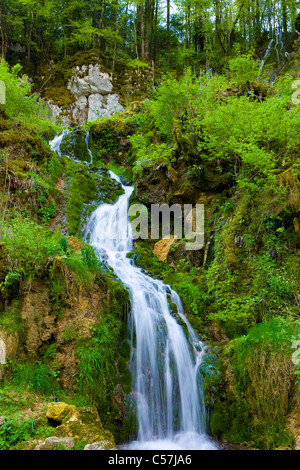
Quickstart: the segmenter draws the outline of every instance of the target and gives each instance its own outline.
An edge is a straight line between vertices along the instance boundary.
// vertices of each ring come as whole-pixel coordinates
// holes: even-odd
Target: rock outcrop
[[[89,65],[77,66],[73,68],[72,76],[67,86],[67,90],[74,96],[74,103],[65,109],[60,108],[58,105],[49,102],[49,106],[53,117],[60,120],[65,126],[78,125],[76,126],[84,125],[87,120],[91,121],[101,117],[108,117],[118,112],[124,111],[123,107],[119,102],[119,96],[113,92],[112,76],[105,72],[101,71],[101,66],[98,64],[91,64]]]
[[[104,429],[97,411],[96,407],[82,407],[78,408],[74,406],[63,403],[55,403],[49,404],[46,416],[51,424],[56,426],[54,436],[47,440],[43,443],[38,445],[34,450],[44,450],[50,446],[60,444],[64,445],[68,448],[74,448],[76,441],[85,441],[85,450],[109,450],[116,449],[113,435],[108,431]]]

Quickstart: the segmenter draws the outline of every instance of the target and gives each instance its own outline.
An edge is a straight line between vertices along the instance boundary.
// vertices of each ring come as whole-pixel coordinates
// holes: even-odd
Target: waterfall
[[[125,192],[114,205],[102,205],[92,215],[86,228],[86,233],[89,237],[90,243],[101,257],[105,256],[107,262],[117,276],[129,290],[131,295],[132,309],[131,329],[132,343],[130,366],[133,374],[133,390],[135,395],[139,428],[137,441],[130,443],[128,448],[133,449],[161,448],[174,449],[192,449],[215,448],[205,435],[206,422],[203,392],[198,380],[198,370],[205,348],[198,339],[185,316],[180,298],[172,289],[161,281],[153,279],[144,273],[127,255],[133,248],[133,238],[128,214],[129,200],[134,188],[122,185]],[[189,342],[183,329],[171,314],[168,299],[168,295],[176,306],[180,317],[187,327]],[[111,176],[119,182],[119,178],[111,172]]]
[[[0,365],[5,365],[6,363],[6,347],[5,343],[3,339],[0,339]]]
[[[269,55],[271,50],[272,50],[272,46],[275,41],[274,39],[275,38],[271,39],[268,45],[267,49],[261,62],[261,63],[259,71],[259,76],[261,72],[262,71],[265,64],[266,60]]]
[[[136,266],[133,260],[126,256],[133,250],[133,236],[128,213],[130,198],[135,188],[122,185],[124,193],[114,205],[104,204],[98,207],[91,216],[86,226],[85,235],[100,258],[112,268],[115,274],[128,289],[131,297],[131,315],[130,319],[131,343],[130,369],[133,377],[132,394],[134,398],[139,429],[137,439],[124,447],[132,450],[160,449],[169,450],[216,449],[206,434],[206,420],[203,390],[199,369],[205,349],[187,320],[178,294],[159,280],[153,279]],[[171,313],[169,301],[176,305],[180,322],[184,324],[184,329]],[[122,184],[120,180],[114,173],[110,172],[111,177]]]
[[[50,146],[51,150],[55,151],[60,157],[61,155],[60,147],[63,140],[64,136],[70,134],[70,131],[66,129],[67,130],[63,130],[61,134],[59,134],[50,142]]]
[[[275,38],[271,39],[268,45],[263,58],[260,65],[258,77],[260,76],[263,69],[266,63],[267,59],[270,60],[269,58],[271,54],[275,60],[275,65],[274,63],[275,68],[270,79],[272,83],[277,77],[278,73],[285,64],[291,60],[290,53],[286,49],[287,46],[290,40],[291,42],[290,34],[285,34],[280,32],[275,35]]]

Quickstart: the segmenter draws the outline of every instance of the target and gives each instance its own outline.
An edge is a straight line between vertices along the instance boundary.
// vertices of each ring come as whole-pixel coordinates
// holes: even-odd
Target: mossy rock
[[[75,406],[69,405],[65,403],[61,402],[50,404],[49,403],[46,415],[47,419],[58,423],[62,423],[64,419],[71,411],[75,410]]]
[[[81,441],[85,441],[87,445],[95,443],[100,444],[107,450],[116,449],[113,435],[102,427],[101,421],[96,408],[94,407],[87,407],[77,408],[74,406],[63,404],[70,408],[69,409],[64,418],[61,425],[56,428],[55,433],[56,437],[63,437],[68,436]]]
[[[91,158],[88,147],[87,142],[87,135],[86,131],[80,128],[75,128],[70,134],[66,134],[63,139],[61,145],[61,150],[62,154],[67,155],[77,160],[86,162],[91,163]]]

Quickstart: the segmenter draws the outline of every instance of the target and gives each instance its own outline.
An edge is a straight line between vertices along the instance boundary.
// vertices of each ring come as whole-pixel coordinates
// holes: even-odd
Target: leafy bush
[[[8,418],[1,424],[0,429],[0,450],[7,450],[14,446],[19,442],[25,441],[35,435],[36,431],[35,424],[32,419],[23,420],[20,422],[12,418]]]
[[[27,76],[23,75],[21,79],[19,76],[22,68],[19,63],[10,69],[9,65],[3,60],[0,61],[0,80],[5,83],[6,93],[6,105],[0,105],[4,109],[6,114],[12,119],[22,120],[27,124],[35,124],[40,128],[49,129],[52,125],[47,121],[48,117],[48,113],[47,108],[43,102],[38,102],[40,96],[32,94],[31,93],[32,86],[29,81]]]
[[[242,54],[235,58],[230,59],[228,62],[228,75],[232,83],[242,87],[248,85],[252,85],[259,80],[263,80],[265,77],[261,70],[261,61],[253,57],[253,53],[250,52],[246,54]]]
[[[54,234],[47,228],[39,225],[27,218],[17,214],[12,218],[4,222],[3,237],[9,255],[11,264],[11,273],[9,279],[12,279],[12,274],[31,278],[36,276],[45,269],[48,259],[62,252],[59,242],[61,237]]]

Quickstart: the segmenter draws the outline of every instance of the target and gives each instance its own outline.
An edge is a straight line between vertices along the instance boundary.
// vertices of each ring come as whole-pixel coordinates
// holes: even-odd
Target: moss
[[[62,108],[66,108],[70,106],[74,103],[74,97],[67,88],[64,83],[58,84],[60,83],[56,83],[55,85],[48,88],[45,92],[43,96],[46,100]]]
[[[68,230],[70,235],[74,235],[78,233],[80,225],[84,204],[87,204],[92,201],[96,198],[97,190],[96,185],[92,177],[88,172],[86,167],[78,165],[72,178],[68,190],[67,218],[68,222]]]
[[[61,145],[60,149],[62,154],[66,155],[80,161],[84,161],[90,163],[91,161],[91,157],[88,148],[86,140],[87,138],[86,131],[79,128],[75,128],[70,134],[66,134],[63,139]]]
[[[47,411],[46,416],[50,421],[53,421],[58,423],[62,423],[64,419],[68,416],[71,411],[75,409],[75,406],[72,406],[62,402],[58,402],[60,403],[49,404],[48,407]]]
[[[99,64],[101,68],[101,71],[109,74],[111,73],[110,69],[105,66],[103,58],[104,58],[100,51],[96,49],[89,49],[91,50],[83,51],[78,51],[70,60],[70,65],[73,67],[77,67],[77,66],[81,68],[83,66]]]
[[[24,326],[24,323],[21,316],[21,301],[17,299],[14,299],[11,305],[6,307],[0,314],[0,329],[5,331],[7,334],[21,333]]]

